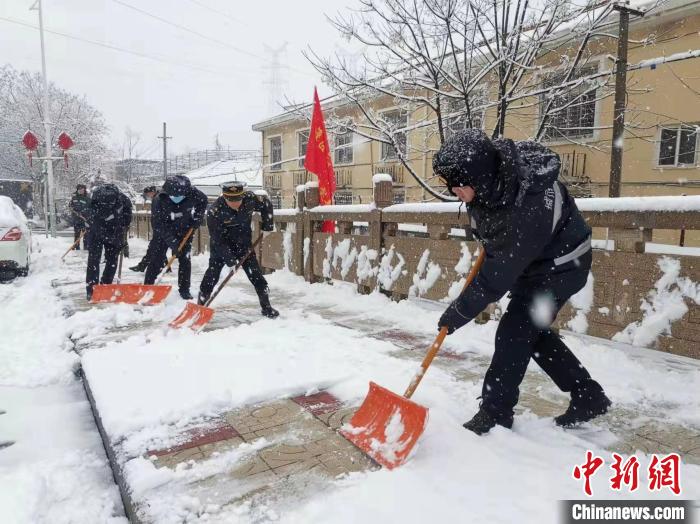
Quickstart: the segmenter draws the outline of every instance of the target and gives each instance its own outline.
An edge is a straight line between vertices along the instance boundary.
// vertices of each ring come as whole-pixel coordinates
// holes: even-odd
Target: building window
[[[351,191],[336,191],[334,195],[335,204],[338,205],[353,204],[353,195]]]
[[[335,135],[335,165],[346,164],[352,164],[353,160],[353,131],[348,131]]]
[[[456,133],[470,128],[477,129],[483,129],[484,117],[484,110],[480,109],[475,111],[472,108],[484,105],[485,99],[482,92],[478,94],[470,95],[470,106],[471,126],[467,114],[467,110],[463,99],[447,99],[442,102],[442,112],[443,118],[445,139],[448,139]]]
[[[658,161],[658,166],[694,166],[696,163],[698,147],[698,136],[700,133],[700,126],[690,126],[680,125],[678,126],[662,128],[660,134],[660,139]]]
[[[282,139],[279,135],[278,137],[274,137],[269,139],[270,145],[270,170],[275,171],[282,169]]]
[[[407,136],[405,131],[397,131],[405,128],[408,124],[408,112],[401,110],[396,110],[383,113],[382,116],[394,138],[402,154],[406,152],[406,148]],[[390,160],[397,159],[398,155],[396,150],[392,144],[382,143],[381,160]]]
[[[396,190],[395,188],[393,195],[393,203],[396,204],[401,204],[405,203],[405,191],[401,190]]]
[[[280,209],[282,206],[282,199],[280,194],[271,194],[270,196],[270,200],[274,209]]]
[[[308,144],[309,136],[309,130],[306,130],[298,132],[298,157],[299,155],[298,166],[303,168]]]
[[[545,118],[544,111],[551,99],[544,134],[544,139],[548,141],[559,141],[569,139],[585,138],[592,137],[594,133],[596,104],[597,90],[592,88],[594,80],[589,80],[573,87],[564,89],[559,92],[550,91],[541,95],[540,103],[541,111],[541,118]],[[544,88],[554,87],[564,82],[565,72],[548,76],[543,83]],[[597,66],[581,67],[572,78],[572,80],[591,75],[597,72]]]

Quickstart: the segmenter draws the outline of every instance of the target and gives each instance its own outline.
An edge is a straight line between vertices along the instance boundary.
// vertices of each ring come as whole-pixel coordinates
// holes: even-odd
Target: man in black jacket
[[[559,156],[536,142],[515,142],[505,139],[491,141],[483,132],[470,129],[458,134],[444,144],[433,160],[434,171],[446,184],[449,190],[467,204],[473,233],[486,251],[486,259],[476,278],[463,294],[452,303],[439,320],[439,328],[444,326],[452,333],[473,319],[488,305],[510,291],[511,300],[497,328],[494,356],[484,379],[480,409],[464,427],[478,434],[486,433],[496,424],[510,428],[513,421],[513,409],[519,398],[519,388],[531,357],[544,370],[561,390],[572,395],[567,411],[554,419],[559,426],[570,426],[587,421],[606,412],[611,403],[597,383],[551,327],[557,313],[570,297],[586,285],[592,259],[590,230],[564,185],[557,181],[560,169]]]
[[[87,187],[83,184],[78,184],[76,187],[76,191],[72,196],[69,204],[74,230],[74,241],[77,241],[80,236],[86,229],[86,218],[90,204],[90,199],[87,194]],[[83,235],[83,248],[88,250],[87,235]],[[75,247],[76,250],[80,250],[79,242]]]
[[[130,270],[138,272],[144,272],[148,266],[149,261],[153,255],[153,252],[157,243],[151,240],[148,245],[146,253],[138,264],[129,268]],[[153,201],[157,193],[157,188],[154,186],[148,186],[143,189],[143,194],[144,202],[148,200]],[[163,254],[163,266],[168,262]],[[151,221],[153,224],[153,219],[151,216]]]
[[[153,284],[158,275],[165,265],[166,252],[169,247],[178,258],[179,265],[178,274],[178,285],[180,296],[186,300],[193,298],[190,292],[191,276],[191,266],[190,253],[193,236],[192,234],[182,249],[178,251],[179,244],[190,228],[196,229],[202,224],[208,201],[206,195],[192,185],[188,177],[177,175],[167,178],[160,193],[154,197],[151,208],[153,232],[152,245],[152,255],[149,259],[144,281],[145,284]]]
[[[273,230],[273,208],[270,199],[245,190],[245,182],[232,181],[221,185],[223,194],[214,202],[207,215],[207,222],[210,238],[210,252],[209,265],[201,284],[198,302],[201,306],[207,301],[220,277],[224,265],[233,266],[245,257],[251,247],[252,241],[251,220],[254,212],[260,212],[262,220],[262,230],[268,232]],[[241,265],[249,280],[253,284],[259,299],[263,316],[274,318],[280,314],[270,305],[269,289],[254,252]]]
[[[129,199],[112,184],[104,184],[94,189],[86,217],[88,224],[88,246],[89,251],[86,276],[86,288],[88,301],[92,298],[92,289],[95,284],[111,284],[117,268],[117,261],[119,253],[124,246],[126,235],[131,219],[132,205]],[[105,253],[105,267],[100,279],[100,264],[103,248]]]

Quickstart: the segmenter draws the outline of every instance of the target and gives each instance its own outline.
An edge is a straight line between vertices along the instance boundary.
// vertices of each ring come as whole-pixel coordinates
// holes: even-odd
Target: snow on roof
[[[26,232],[27,228],[27,220],[21,209],[8,197],[4,196],[0,196],[0,227],[19,227],[22,231]]]
[[[208,185],[213,185],[234,180],[239,180],[258,185],[262,185],[262,161],[261,157],[226,160],[218,160],[196,169],[190,171],[184,174],[194,183],[202,183]]]

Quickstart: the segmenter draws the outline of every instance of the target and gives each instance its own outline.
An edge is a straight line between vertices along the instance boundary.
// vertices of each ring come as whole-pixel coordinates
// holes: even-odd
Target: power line
[[[100,47],[119,52],[163,63],[221,76],[227,76],[230,74],[240,74],[240,72],[248,72],[253,73],[253,70],[237,69],[229,73],[223,70],[215,70],[187,62],[181,62],[144,53],[113,45],[113,44],[96,41],[45,28],[44,31],[50,34]],[[0,20],[33,29],[39,30],[39,27],[22,21],[0,16]]]
[[[241,25],[245,25],[244,22],[224,12],[211,7],[204,4],[195,0],[186,0],[204,9],[229,19]]]
[[[267,59],[261,56],[218,39],[209,36],[185,26],[170,21],[154,14],[122,1],[123,0],[112,0],[113,2],[133,10],[139,13],[168,25],[189,33],[216,44],[233,50],[262,61],[267,61]],[[290,68],[298,73],[308,76],[312,76],[307,72]]]
[[[120,47],[107,43],[100,42],[44,28],[44,32],[72,40],[78,41],[139,57],[164,63],[188,68],[204,72],[221,75],[222,71],[211,70],[194,64],[190,64],[183,62],[177,62],[132,50]],[[17,20],[0,16],[0,20],[37,30],[39,29],[37,26]]]

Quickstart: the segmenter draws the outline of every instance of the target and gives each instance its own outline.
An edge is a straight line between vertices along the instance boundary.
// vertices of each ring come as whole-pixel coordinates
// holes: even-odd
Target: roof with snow
[[[255,185],[262,186],[262,157],[248,157],[248,158],[225,160],[218,160],[196,169],[183,173],[196,185],[217,185],[221,183],[233,180],[238,180],[247,182],[251,186]]]

